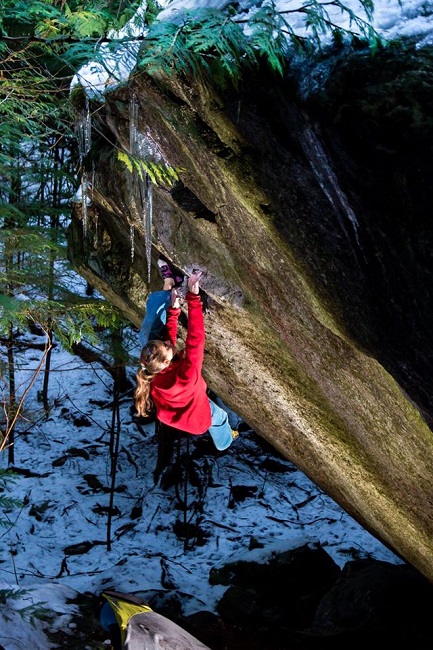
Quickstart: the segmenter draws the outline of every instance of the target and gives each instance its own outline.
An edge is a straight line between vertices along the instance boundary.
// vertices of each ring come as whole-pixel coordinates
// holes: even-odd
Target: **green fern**
[[[132,174],[134,169],[134,165],[131,156],[125,152],[121,151],[117,152],[117,157],[119,161],[123,162],[126,166],[131,175]]]
[[[176,169],[169,165],[162,163],[145,160],[132,155],[123,151],[119,151],[117,154],[117,159],[121,162],[125,164],[130,174],[137,173],[140,180],[144,181],[146,173],[154,185],[162,185],[171,187],[175,181],[179,180],[179,174],[185,170],[181,169]]]

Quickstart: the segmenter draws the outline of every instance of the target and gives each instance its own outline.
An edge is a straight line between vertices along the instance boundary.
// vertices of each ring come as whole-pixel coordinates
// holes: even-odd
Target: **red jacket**
[[[204,356],[205,338],[204,320],[201,297],[188,291],[186,297],[188,308],[188,322],[185,349],[177,354],[170,365],[164,370],[155,375],[151,383],[151,396],[155,406],[157,418],[163,423],[180,430],[196,435],[205,433],[211,425],[211,412],[206,383],[201,374]],[[177,342],[178,319],[182,310],[170,307],[167,312],[166,336],[174,346]]]

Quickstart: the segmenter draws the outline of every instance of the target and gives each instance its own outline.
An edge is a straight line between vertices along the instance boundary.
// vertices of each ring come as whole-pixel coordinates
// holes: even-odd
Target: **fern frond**
[[[125,164],[128,170],[132,175],[133,172],[133,164],[132,159],[130,155],[123,151],[118,151],[117,155],[117,159]]]
[[[143,172],[147,173],[155,186],[163,185],[171,187],[175,181],[179,180],[179,173],[185,170],[181,169],[178,170],[168,165],[161,163],[149,161],[141,160],[139,164]]]
[[[117,159],[125,164],[128,170],[131,174],[136,171],[141,181],[145,180],[145,175],[148,174],[152,182],[156,185],[163,185],[171,187],[175,181],[179,180],[179,174],[185,170],[181,169],[177,169],[164,163],[151,161],[140,158],[123,151],[119,151],[117,154]]]

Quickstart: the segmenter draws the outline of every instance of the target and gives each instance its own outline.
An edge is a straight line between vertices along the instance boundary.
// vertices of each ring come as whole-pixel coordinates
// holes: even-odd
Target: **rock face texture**
[[[264,70],[244,78],[237,89],[216,90],[208,81],[136,73],[126,86],[106,94],[106,101],[93,112],[93,146],[85,162],[95,173],[84,228],[82,211],[76,206],[69,235],[70,257],[80,273],[139,328],[148,292],[160,287],[155,261],[161,253],[186,274],[195,266],[205,270],[202,286],[207,305],[207,342],[204,374],[210,388],[263,437],[303,471],[368,530],[433,581],[433,504],[431,486],[433,460],[432,329],[432,202],[431,163],[433,139],[431,104],[433,97],[432,55],[409,49],[373,55],[365,51],[337,55],[310,69],[303,68],[281,79]],[[131,98],[138,103],[138,131],[160,149],[166,162],[180,171],[180,180],[171,187],[161,184],[153,187],[153,223],[151,240],[145,236],[139,201],[127,166],[118,160],[117,151],[130,151]],[[148,282],[147,260],[150,243],[153,261]],[[131,231],[134,235],[134,252],[131,256]]]

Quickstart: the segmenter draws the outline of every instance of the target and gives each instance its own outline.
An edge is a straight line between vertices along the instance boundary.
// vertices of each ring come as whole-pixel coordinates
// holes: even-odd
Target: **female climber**
[[[207,386],[202,374],[205,340],[204,318],[201,299],[199,292],[199,282],[202,272],[195,270],[188,279],[186,297],[188,309],[188,321],[185,348],[180,351],[176,350],[178,323],[180,313],[179,294],[175,286],[175,278],[171,279],[172,289],[168,290],[169,305],[166,311],[166,322],[162,332],[162,340],[154,339],[144,341],[144,327],[140,332],[140,341],[143,345],[140,356],[140,367],[137,373],[137,384],[134,394],[136,408],[138,415],[145,417],[154,405],[157,419],[162,423],[193,435],[202,435],[208,431],[217,449],[221,451],[227,449],[239,433],[231,429],[226,411],[213,402],[207,395]],[[155,331],[151,325],[148,332]],[[165,283],[167,278],[161,273]],[[158,318],[162,315],[160,310]]]

